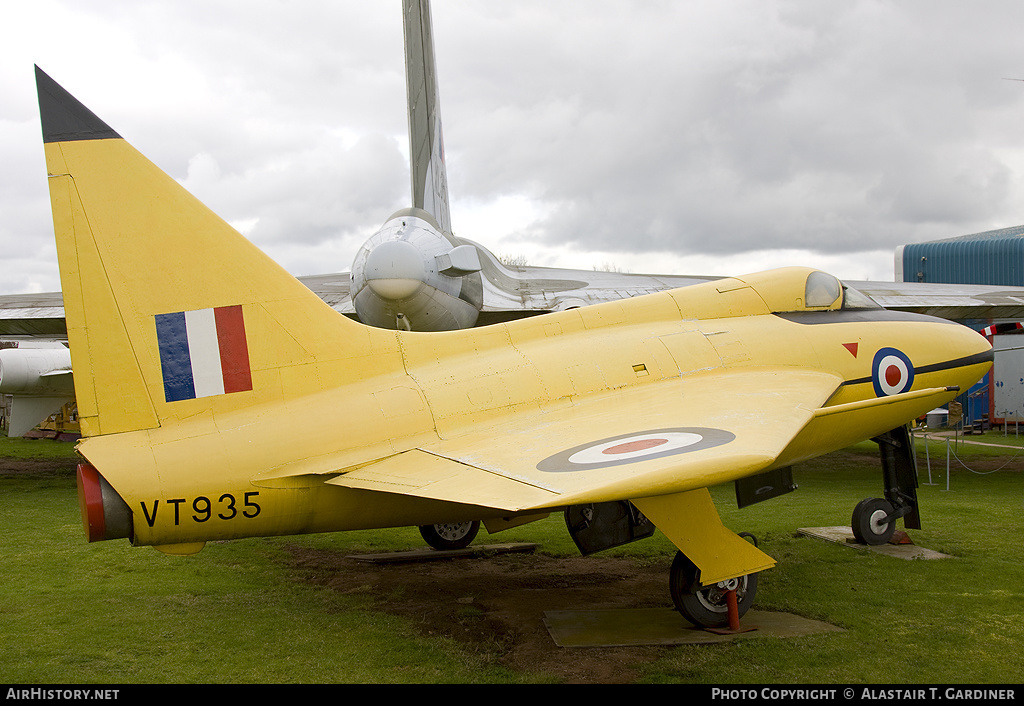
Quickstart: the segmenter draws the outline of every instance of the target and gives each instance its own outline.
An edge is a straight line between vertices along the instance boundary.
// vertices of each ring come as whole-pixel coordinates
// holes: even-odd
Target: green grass
[[[286,562],[283,547],[288,542],[349,552],[396,549],[419,543],[414,528],[211,544],[195,557],[170,557],[122,542],[84,543],[74,486],[73,459],[58,475],[0,475],[0,556],[5,576],[0,584],[0,681],[11,683],[504,683],[544,681],[544,675],[513,673],[497,665],[493,655],[444,639],[419,635],[410,621],[378,611],[368,595],[346,595],[303,583]],[[1019,539],[1024,498],[1023,458],[998,472],[982,476],[954,466],[949,491],[945,491],[944,462],[934,485],[919,488],[924,529],[912,534],[917,544],[953,555],[952,559],[908,562],[795,535],[798,527],[847,524],[855,502],[881,493],[881,472],[862,455],[875,452],[871,443],[796,467],[797,493],[737,511],[730,486],[712,489],[724,523],[736,531],[752,531],[779,565],[762,574],[756,608],[794,613],[840,625],[845,631],[790,639],[765,638],[665,649],[645,667],[641,681],[715,683],[1001,683],[1017,681],[1024,668],[1024,554]],[[558,515],[496,536],[495,541],[539,541],[547,554],[571,556],[577,553]],[[659,532],[655,537],[607,553],[668,562],[672,547]],[[49,453],[44,444],[63,449],[52,457],[65,458],[72,445],[0,439],[0,455]],[[964,446],[959,453],[967,465],[1002,463],[989,449]]]
[[[134,549],[122,541],[85,545],[79,519],[73,476],[43,479],[0,477],[0,520],[7,529],[2,550],[5,578],[0,589],[0,681],[11,683],[140,683],[501,682],[512,676],[451,644],[418,637],[410,624],[367,608],[366,598],[341,596],[298,583],[284,567],[279,540],[253,540],[212,544],[196,557],[168,557],[149,549]]]
[[[0,434],[0,457],[34,460],[39,459],[70,459],[77,463],[73,442],[60,442],[48,439],[11,438]]]

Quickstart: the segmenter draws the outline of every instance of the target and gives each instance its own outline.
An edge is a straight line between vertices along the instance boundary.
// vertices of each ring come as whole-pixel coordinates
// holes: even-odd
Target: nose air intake
[[[371,290],[383,299],[398,301],[412,297],[425,284],[426,274],[421,254],[417,248],[405,241],[386,241],[374,248],[367,258],[365,267],[366,281]]]
[[[376,327],[417,331],[439,331],[471,328],[476,322],[483,303],[483,287],[480,261],[475,245],[464,242],[441,230],[431,215],[419,209],[403,209],[389,218],[378,232],[367,241],[357,254],[352,266],[351,293],[353,307],[361,322]]]

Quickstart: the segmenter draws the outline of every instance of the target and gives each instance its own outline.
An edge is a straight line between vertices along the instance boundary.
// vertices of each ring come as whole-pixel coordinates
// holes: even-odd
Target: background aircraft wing
[[[66,340],[67,335],[62,296],[58,293],[23,294],[0,296],[0,337],[5,339],[34,338],[52,340]]]
[[[870,297],[883,308],[924,314],[957,321],[978,320],[1018,319],[1024,310],[1024,287],[907,282],[845,281],[847,285]]]
[[[477,246],[482,255],[484,294],[480,325],[525,315],[557,311],[687,286],[720,278],[715,276],[656,275],[601,271],[503,265],[487,250]],[[976,320],[992,321],[1024,319],[1024,287],[900,282],[845,281],[848,285],[868,296],[887,309],[926,314],[957,321]],[[0,296],[0,339],[39,338],[50,340],[67,340],[61,292]],[[350,275],[346,272],[305,276],[297,278],[334,309],[350,317],[356,317],[350,294]]]
[[[564,310],[697,284],[720,278],[710,276],[654,275],[588,270],[507,265],[503,264],[487,249],[474,243],[480,257],[483,291],[482,321],[490,322],[486,315],[514,312],[539,313]]]
[[[29,294],[0,295],[0,339],[38,338],[52,340],[67,340],[64,305],[61,291]],[[298,279],[333,308],[341,313],[354,316],[354,310],[349,295],[350,276],[348,272],[298,277]]]
[[[708,275],[660,275],[503,265],[484,248],[477,246],[480,251],[484,277],[484,299],[482,314],[506,313],[517,311],[535,313],[557,311],[687,286],[721,278]],[[981,320],[1016,320],[1024,318],[1024,287],[906,282],[848,281],[845,284],[868,296],[883,308],[929,315],[956,321]],[[482,317],[482,321],[491,322],[490,318]]]
[[[508,421],[411,449],[330,478],[329,484],[512,511],[669,494],[718,484],[753,474],[769,466],[842,382],[830,373],[779,368],[707,373],[616,391],[554,409],[517,414]],[[275,477],[309,474],[310,468],[301,461],[275,473]],[[324,466],[324,459],[317,460],[323,474],[334,474]]]
[[[296,278],[338,312],[354,317],[355,312],[350,295],[350,274],[346,272],[320,275],[304,276]]]

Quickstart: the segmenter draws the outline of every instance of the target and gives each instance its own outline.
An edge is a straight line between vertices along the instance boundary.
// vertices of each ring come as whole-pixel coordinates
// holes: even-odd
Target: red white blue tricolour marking
[[[725,430],[710,428],[671,428],[630,433],[593,441],[562,451],[543,460],[537,464],[538,470],[552,472],[588,470],[621,465],[710,448],[728,443],[734,439],[735,435]]]
[[[882,348],[874,356],[872,368],[872,381],[876,396],[881,397],[895,395],[908,391],[912,387],[914,379],[914,368],[908,356],[894,348]]]
[[[238,305],[164,314],[155,316],[166,402],[170,402],[252,390],[252,380],[242,308]]]

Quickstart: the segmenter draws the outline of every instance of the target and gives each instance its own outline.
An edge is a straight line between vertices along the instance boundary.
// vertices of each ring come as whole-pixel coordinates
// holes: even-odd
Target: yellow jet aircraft
[[[741,505],[792,490],[790,465],[876,436],[883,449],[885,498],[867,500],[853,514],[858,537],[883,542],[900,516],[908,526],[918,523],[913,457],[908,454],[904,423],[951,399],[989,370],[992,354],[985,337],[949,321],[872,308],[828,274],[800,267],[771,271],[475,329],[432,333],[385,330],[356,323],[336,312],[151,163],[99,118],[37,68],[37,85],[67,326],[82,432],[78,480],[83,522],[89,541],[123,538],[173,554],[191,554],[211,540],[399,526],[481,522],[492,532],[559,510],[584,554],[662,531],[679,549],[669,580],[673,600],[687,618],[701,625],[724,624],[731,589],[744,612],[753,600],[757,575],[775,560],[722,525],[707,487],[735,481]]]

